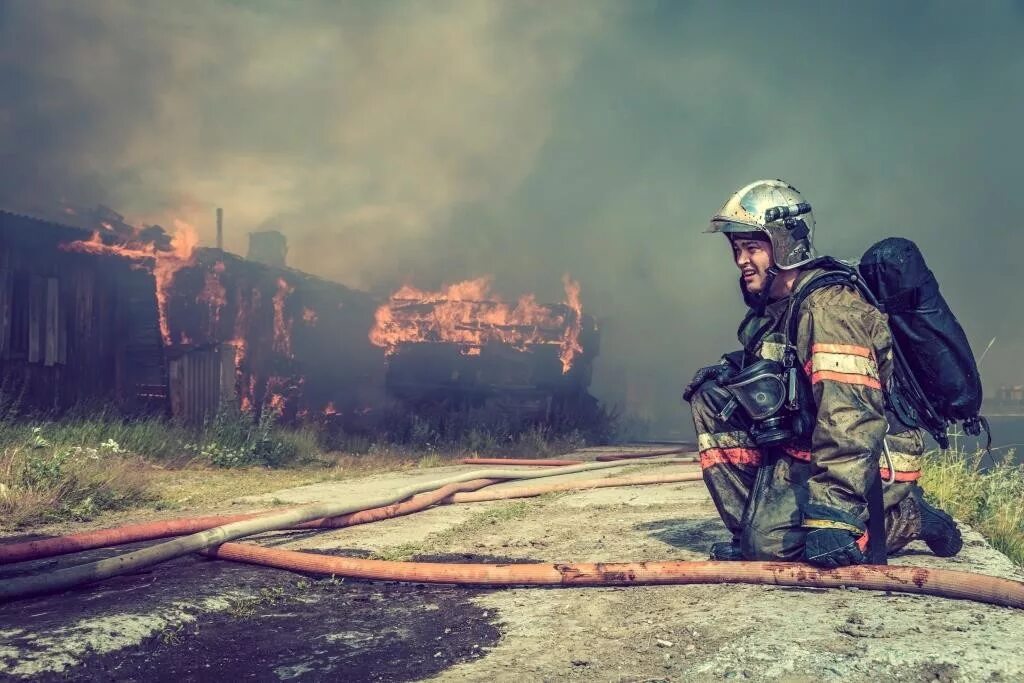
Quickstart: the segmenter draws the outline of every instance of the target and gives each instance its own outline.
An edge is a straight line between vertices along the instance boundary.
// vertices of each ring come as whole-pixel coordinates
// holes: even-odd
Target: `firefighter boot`
[[[920,487],[913,487],[911,494],[917,504],[920,516],[920,537],[934,554],[940,557],[950,557],[959,553],[963,544],[961,533],[952,517],[945,512],[927,502],[924,498],[923,491]]]
[[[739,543],[735,540],[727,542],[717,542],[712,544],[709,559],[713,561],[740,561],[744,559]]]

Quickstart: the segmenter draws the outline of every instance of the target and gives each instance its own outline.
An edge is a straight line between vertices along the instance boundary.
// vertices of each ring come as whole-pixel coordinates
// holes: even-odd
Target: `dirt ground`
[[[88,588],[0,606],[0,678],[44,680],[206,680],[228,676],[243,680],[450,681],[512,680],[685,681],[697,680],[880,681],[1024,680],[1024,612],[962,601],[855,590],[826,590],[736,585],[557,589],[487,589],[342,581],[189,557]],[[702,482],[555,494],[533,499],[437,507],[411,516],[348,529],[265,535],[261,544],[350,556],[490,561],[576,561],[703,560],[711,542],[727,538]],[[473,468],[444,467],[311,485],[240,500],[238,506],[368,498],[375,494]],[[1024,575],[972,531],[965,528],[966,548],[958,558],[939,560],[914,544],[893,563],[966,570],[1023,580]],[[57,565],[53,560],[0,569],[0,580],[18,571],[37,571]],[[621,469],[571,477],[616,476]],[[693,467],[667,464],[659,473]],[[105,550],[88,553],[90,559],[111,554]]]

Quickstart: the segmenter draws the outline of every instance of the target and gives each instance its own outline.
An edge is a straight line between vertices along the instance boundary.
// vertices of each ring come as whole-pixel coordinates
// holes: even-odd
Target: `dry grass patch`
[[[922,484],[927,496],[948,512],[978,530],[997,549],[1005,554],[1018,565],[1024,566],[1024,465],[1014,464],[1014,451],[1010,450],[997,460],[981,451],[969,455],[955,445],[951,450],[938,450],[927,453],[923,469]]]
[[[9,530],[53,520],[86,520],[102,511],[125,509],[140,506],[156,499],[150,487],[148,468],[141,460],[105,443],[98,448],[65,447],[54,448],[47,445],[9,446],[0,451],[0,529]]]

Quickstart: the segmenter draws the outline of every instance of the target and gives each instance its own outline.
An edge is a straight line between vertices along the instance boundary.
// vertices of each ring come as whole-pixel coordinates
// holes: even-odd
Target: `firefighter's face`
[[[734,260],[741,273],[741,280],[744,288],[751,294],[758,294],[762,292],[765,286],[767,278],[767,272],[772,263],[772,251],[771,242],[764,240],[738,237],[731,240]]]

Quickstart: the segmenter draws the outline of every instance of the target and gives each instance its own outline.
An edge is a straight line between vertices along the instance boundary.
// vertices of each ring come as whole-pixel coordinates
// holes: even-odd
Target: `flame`
[[[192,226],[182,221],[175,219],[170,251],[158,250],[153,244],[130,242],[120,245],[109,245],[103,242],[99,232],[94,232],[91,239],[77,241],[61,245],[61,250],[101,255],[106,254],[116,255],[137,262],[151,272],[155,279],[160,328],[163,341],[166,346],[170,346],[172,342],[167,312],[168,296],[176,273],[183,268],[194,264],[194,251],[198,244],[197,233]]]
[[[294,288],[283,278],[277,278],[278,289],[273,299],[274,313],[274,349],[290,358],[294,357],[291,344],[291,319],[285,320],[285,305],[287,297],[294,293]]]
[[[303,313],[303,319],[306,324],[310,326],[316,326],[318,322],[318,316],[315,310],[308,308],[304,308]]]
[[[288,400],[287,395],[291,390],[300,389],[304,383],[304,378],[298,378],[297,385],[290,382],[289,378],[280,376],[272,376],[268,378],[264,402],[263,409],[272,411],[278,417],[282,416],[286,408]]]
[[[250,375],[247,387],[247,391],[244,389],[241,401],[241,410],[244,412],[251,412],[254,407],[254,400],[256,385],[256,379],[254,375]]]
[[[333,401],[330,401],[322,411],[324,416],[330,416],[334,415],[339,414],[335,407]]]
[[[539,305],[532,294],[520,297],[515,305],[505,303],[490,293],[491,278],[484,277],[451,284],[437,292],[428,292],[406,285],[395,292],[387,303],[379,307],[374,315],[376,323],[369,335],[371,342],[384,348],[387,355],[393,355],[401,344],[420,342],[444,342],[457,344],[464,355],[479,355],[483,346],[488,343],[503,343],[524,351],[534,345],[558,345],[564,373],[569,371],[575,356],[582,351],[579,340],[582,323],[582,308],[579,297],[580,285],[567,275],[563,278],[566,294],[564,307]]]
[[[205,303],[209,306],[211,313],[210,319],[211,331],[215,333],[218,327],[222,310],[226,304],[227,293],[219,277],[225,270],[225,264],[219,260],[205,275],[204,289],[198,297],[198,303]]]
[[[255,378],[251,375],[246,382],[246,374],[243,365],[247,357],[248,345],[246,338],[251,310],[259,303],[259,290],[252,289],[249,298],[245,297],[241,288],[238,292],[238,302],[234,333],[234,339],[229,343],[235,347],[235,370],[236,384],[239,390],[241,407],[244,412],[251,411],[254,403],[255,385]]]
[[[566,298],[566,304],[572,311],[571,319],[566,327],[562,340],[560,358],[563,365],[563,375],[571,369],[574,357],[583,350],[579,342],[579,336],[582,329],[582,305],[580,299],[580,285],[567,274],[564,274],[562,280]]]
[[[283,414],[286,401],[282,394],[271,392],[265,404],[266,408],[279,416]]]
[[[236,385],[240,390],[240,398],[243,410],[247,410],[246,405],[251,407],[252,401],[251,392],[246,391],[246,385],[244,381],[244,375],[243,364],[246,358],[247,352],[247,343],[245,339],[241,337],[238,337],[226,343],[234,348],[234,358]]]
[[[171,241],[171,252],[161,252],[153,249],[155,260],[153,271],[156,282],[156,289],[161,331],[165,344],[170,344],[170,332],[167,312],[169,292],[175,276],[178,271],[194,263],[193,258],[195,249],[198,245],[198,237],[194,228],[180,220],[174,219],[175,232]]]

